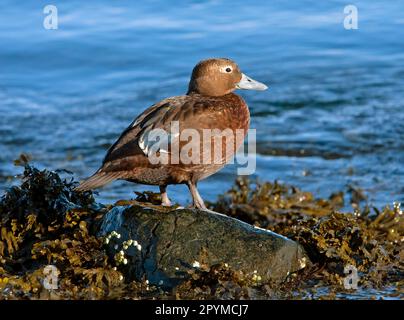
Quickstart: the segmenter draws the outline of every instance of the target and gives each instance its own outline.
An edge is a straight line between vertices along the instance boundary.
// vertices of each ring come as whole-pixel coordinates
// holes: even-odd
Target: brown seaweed
[[[338,212],[343,203],[343,194],[334,194],[328,199],[315,199],[311,193],[303,192],[296,188],[269,182],[252,184],[246,179],[238,179],[234,187],[222,196],[217,203],[213,204],[213,209],[238,218],[261,227],[269,229],[299,242],[305,249],[318,271],[311,275],[309,282],[310,287],[315,282],[317,286],[334,286],[333,290],[344,291],[344,279],[347,275],[344,271],[347,265],[356,268],[359,276],[358,286],[364,287],[377,288],[392,286],[396,288],[397,292],[403,294],[402,290],[404,275],[404,215],[399,204],[395,203],[393,207],[387,206],[380,210],[373,208],[366,207],[361,210],[357,209],[350,213],[344,213]],[[300,283],[299,287],[303,288],[306,284]]]
[[[329,199],[316,199],[312,194],[276,182],[252,183],[246,179],[238,179],[232,189],[220,196],[217,202],[210,204],[212,209],[284,235],[301,243],[315,264],[289,276],[282,284],[263,283],[258,275],[251,277],[235,272],[223,264],[211,267],[203,266],[189,270],[191,278],[181,284],[171,292],[164,292],[161,288],[150,286],[146,280],[138,282],[125,280],[116,261],[108,258],[104,246],[105,239],[98,238],[94,232],[98,222],[109,208],[96,203],[91,192],[77,193],[73,188],[78,184],[72,179],[62,179],[59,173],[34,168],[23,161],[25,168],[20,185],[9,188],[2,197],[0,203],[0,299],[156,299],[245,299],[268,298],[272,299],[301,298],[339,298],[338,294],[353,292],[343,287],[345,275],[344,268],[349,265],[358,269],[360,288],[381,288],[389,286],[393,297],[403,297],[404,253],[404,216],[398,204],[378,210],[374,208],[357,208],[351,213],[338,212],[343,204],[343,193],[332,194]],[[50,264],[58,269],[58,290],[49,290],[44,287],[45,269]],[[157,196],[151,193],[137,194],[136,203],[149,202],[157,203]]]

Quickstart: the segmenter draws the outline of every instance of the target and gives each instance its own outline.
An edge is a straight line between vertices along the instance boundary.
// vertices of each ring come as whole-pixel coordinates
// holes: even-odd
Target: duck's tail
[[[107,172],[97,171],[96,173],[87,179],[82,182],[81,182],[79,186],[75,188],[75,190],[81,192],[89,190],[98,188],[120,178],[122,178],[122,174],[119,172]]]

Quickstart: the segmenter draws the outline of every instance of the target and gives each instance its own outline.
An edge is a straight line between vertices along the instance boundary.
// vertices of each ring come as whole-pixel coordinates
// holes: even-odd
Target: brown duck
[[[267,86],[248,77],[241,72],[237,64],[228,58],[202,60],[194,67],[189,85],[188,91],[186,95],[167,98],[155,104],[140,114],[109,149],[100,168],[95,174],[80,184],[76,190],[83,191],[100,187],[116,179],[120,179],[138,183],[159,186],[161,192],[162,204],[169,206],[170,202],[166,190],[168,184],[187,184],[193,199],[193,205],[197,208],[206,209],[205,205],[197,189],[197,182],[215,173],[228,163],[243,141],[235,138],[235,132],[241,130],[244,138],[249,127],[250,117],[248,107],[241,97],[232,92],[237,89],[258,90],[266,90]],[[199,139],[193,139],[192,134],[187,134],[187,139],[183,139],[182,135],[185,131],[199,135]],[[220,135],[222,148],[215,150],[218,135]],[[204,139],[204,132],[209,132],[210,136]],[[173,131],[173,124],[177,124],[177,131]],[[162,134],[167,133],[156,138],[156,132]],[[164,161],[150,161],[153,159],[164,159]],[[225,145],[229,140],[231,147]]]

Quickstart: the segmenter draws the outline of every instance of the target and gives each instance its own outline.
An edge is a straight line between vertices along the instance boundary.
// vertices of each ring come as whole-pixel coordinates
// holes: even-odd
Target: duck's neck
[[[187,95],[196,94],[198,94],[211,97],[217,97],[224,96],[234,91],[234,88],[226,88],[222,86],[218,85],[216,85],[213,83],[205,81],[191,80],[188,87]]]

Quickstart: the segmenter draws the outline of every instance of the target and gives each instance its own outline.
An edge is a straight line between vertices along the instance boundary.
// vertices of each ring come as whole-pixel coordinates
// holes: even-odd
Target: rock
[[[147,279],[150,284],[158,285],[164,288],[172,288],[189,277],[188,270],[204,265],[210,266],[220,263],[227,263],[234,271],[241,271],[247,275],[257,275],[264,281],[278,282],[284,280],[287,275],[304,267],[309,261],[301,246],[293,241],[270,231],[258,228],[230,217],[211,211],[204,211],[193,209],[179,209],[167,212],[138,205],[134,205],[127,207],[115,207],[103,217],[97,235],[106,237],[107,249],[108,254],[121,264],[126,279],[131,280]]]

